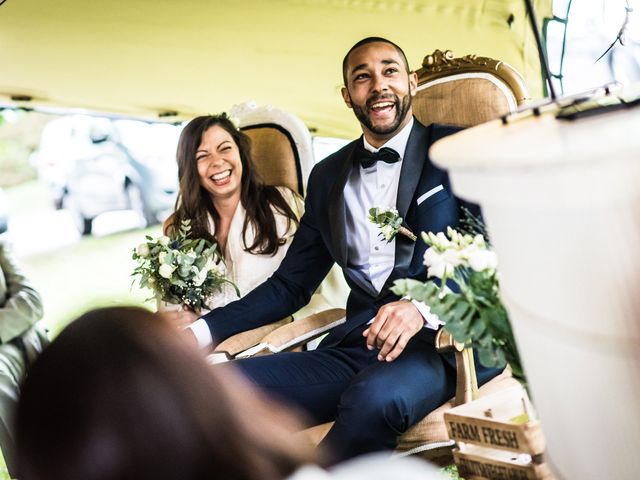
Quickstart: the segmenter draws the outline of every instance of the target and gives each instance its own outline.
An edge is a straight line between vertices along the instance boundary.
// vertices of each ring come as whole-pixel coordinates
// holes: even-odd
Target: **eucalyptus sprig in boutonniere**
[[[380,227],[380,234],[387,242],[391,242],[395,237],[399,233],[407,237],[413,241],[416,241],[416,235],[409,229],[402,225],[403,219],[395,207],[374,207],[369,209],[368,220]]]

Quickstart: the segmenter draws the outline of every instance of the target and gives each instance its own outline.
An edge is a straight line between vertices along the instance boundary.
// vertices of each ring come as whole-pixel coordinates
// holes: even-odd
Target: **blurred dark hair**
[[[202,357],[183,342],[161,316],[136,307],[114,307],[89,312],[67,327],[35,362],[24,384],[17,415],[18,478],[26,480],[202,480],[218,478],[228,480],[279,480],[288,476],[302,464],[312,460],[309,447],[296,441],[291,432],[299,427],[290,415],[265,399],[231,368],[210,368]]]
[[[376,43],[380,42],[389,44],[395,48],[400,55],[404,62],[407,73],[411,72],[410,71],[408,63],[406,56],[404,52],[398,45],[391,41],[382,37],[368,37],[359,41],[351,47],[343,59],[342,65],[342,69],[344,86],[347,87],[347,80],[348,74],[347,69],[349,56],[353,51],[362,46],[371,43]]]
[[[179,229],[182,220],[191,219],[192,238],[205,238],[213,242],[214,238],[209,231],[208,214],[212,216],[217,231],[219,218],[208,192],[201,186],[197,168],[196,153],[205,132],[213,126],[221,127],[229,133],[239,149],[243,170],[241,180],[241,202],[246,211],[246,215],[243,227],[243,239],[245,250],[252,253],[271,255],[275,254],[278,248],[285,243],[285,239],[278,237],[276,222],[272,206],[294,223],[298,222],[296,215],[276,187],[263,184],[259,178],[252,160],[250,138],[234,126],[225,113],[218,115],[207,115],[194,118],[184,128],[180,136],[176,155],[178,164],[179,192],[174,212],[167,221],[165,230],[168,235]],[[246,232],[250,223],[253,227],[255,239],[252,245],[246,245]]]

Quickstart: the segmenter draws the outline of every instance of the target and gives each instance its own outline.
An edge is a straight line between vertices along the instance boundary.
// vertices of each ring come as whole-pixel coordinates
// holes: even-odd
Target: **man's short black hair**
[[[344,87],[348,86],[347,85],[347,67],[348,59],[351,53],[356,49],[364,45],[371,43],[375,43],[380,42],[389,44],[395,48],[402,58],[404,62],[406,69],[407,73],[411,72],[410,71],[405,53],[398,45],[391,41],[387,39],[380,37],[368,37],[359,41],[351,47],[345,56],[342,65]]]

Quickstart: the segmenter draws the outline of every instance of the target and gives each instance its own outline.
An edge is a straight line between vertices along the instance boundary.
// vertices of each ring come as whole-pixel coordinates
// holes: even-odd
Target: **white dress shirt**
[[[383,146],[396,150],[400,157],[399,161],[393,163],[377,162],[368,168],[359,167],[353,169],[348,179],[344,190],[346,213],[347,260],[348,266],[360,271],[369,280],[379,293],[393,268],[395,261],[395,238],[388,243],[380,234],[380,227],[367,219],[369,209],[373,207],[395,207],[397,197],[401,168],[408,139],[413,123],[412,119],[407,125]],[[365,149],[374,152],[380,150],[372,146],[363,138]]]
[[[372,152],[376,152],[383,147],[391,148],[399,154],[400,160],[394,163],[377,162],[368,168],[360,167],[353,169],[348,179],[344,190],[346,214],[347,261],[349,267],[358,270],[380,292],[395,265],[395,238],[388,243],[380,234],[380,227],[367,219],[369,209],[373,207],[396,207],[401,169],[409,136],[414,122],[413,117],[410,122],[392,138],[379,148],[372,147],[363,136],[364,148]],[[427,305],[421,302],[412,301],[422,315],[427,328],[436,329],[443,323],[432,313]]]

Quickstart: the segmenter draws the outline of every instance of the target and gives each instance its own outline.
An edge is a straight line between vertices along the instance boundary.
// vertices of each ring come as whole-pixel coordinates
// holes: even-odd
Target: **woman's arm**
[[[6,286],[6,291],[0,301],[0,342],[5,343],[24,333],[43,316],[42,298],[20,270],[10,250],[8,243],[3,238],[0,242],[0,275],[3,275]]]

